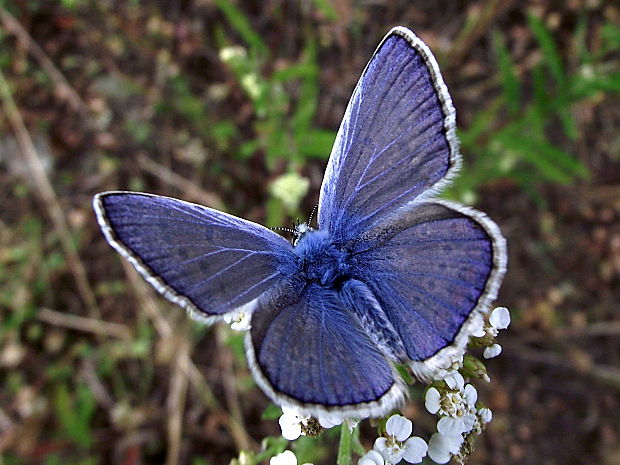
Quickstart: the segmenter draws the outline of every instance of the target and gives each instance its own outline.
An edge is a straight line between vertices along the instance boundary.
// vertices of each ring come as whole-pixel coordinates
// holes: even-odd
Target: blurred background
[[[289,226],[294,218],[306,219],[315,205],[327,157],[352,89],[381,37],[394,25],[408,26],[426,42],[437,57],[457,109],[464,164],[461,175],[444,196],[478,206],[499,223],[509,243],[509,269],[497,303],[511,308],[513,324],[500,338],[504,353],[487,364],[492,383],[480,387],[480,397],[494,412],[494,420],[479,440],[471,464],[620,464],[620,5],[615,1],[591,0],[354,1],[130,0],[0,0],[0,464],[108,464],[222,465],[250,450],[241,463],[260,463],[260,451],[285,448],[277,422],[278,412],[255,385],[243,359],[242,336],[223,326],[206,328],[188,320],[183,312],[159,297],[104,241],[91,210],[92,195],[108,189],[142,190],[201,203],[271,226]],[[301,462],[336,463],[337,430],[317,440],[301,438],[294,447]],[[419,435],[428,438],[435,426],[418,397],[405,408]],[[369,449],[376,435],[366,422],[361,441]]]

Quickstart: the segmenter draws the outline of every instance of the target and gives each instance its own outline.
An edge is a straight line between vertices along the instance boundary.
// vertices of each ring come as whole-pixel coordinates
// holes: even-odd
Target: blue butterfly
[[[409,30],[398,26],[386,35],[367,65],[346,109],[324,176],[318,208],[318,230],[304,229],[294,245],[266,227],[216,210],[167,197],[135,192],[103,192],[94,197],[94,208],[106,239],[158,291],[202,322],[213,323],[232,313],[251,313],[251,328],[246,335],[245,344],[249,365],[257,383],[276,404],[295,408],[303,414],[316,416],[332,412],[348,417],[384,416],[404,401],[406,387],[394,364],[407,364],[419,379],[428,380],[463,352],[469,336],[481,326],[482,316],[495,298],[506,268],[506,245],[497,225],[483,213],[460,204],[432,198],[455,177],[461,163],[455,131],[455,110],[436,61],[427,46]]]

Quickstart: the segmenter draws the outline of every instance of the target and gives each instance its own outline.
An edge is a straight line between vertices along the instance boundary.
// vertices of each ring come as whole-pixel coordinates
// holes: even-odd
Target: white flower
[[[494,328],[498,330],[505,329],[510,325],[511,320],[509,310],[505,307],[498,307],[493,310],[490,316],[489,321],[490,325]]]
[[[240,80],[241,85],[243,88],[252,99],[257,99],[261,96],[262,92],[260,81],[256,73],[249,73],[242,76]]]
[[[386,432],[389,437],[378,437],[374,444],[374,450],[381,454],[386,464],[398,464],[403,458],[410,463],[419,463],[426,454],[427,446],[424,440],[418,437],[409,437],[412,432],[412,422],[408,419],[399,415],[393,415],[386,421]]]
[[[295,210],[299,205],[301,201],[308,191],[310,184],[309,179],[302,176],[295,172],[290,172],[281,175],[272,182],[271,187],[271,192],[273,196],[281,201],[288,210]]]
[[[295,440],[301,436],[302,432],[302,424],[305,425],[309,418],[301,415],[294,409],[286,407],[282,407],[283,415],[279,418],[279,422],[283,437],[288,440]]]
[[[385,463],[383,458],[380,453],[374,450],[371,450],[359,459],[358,465],[384,465]]]
[[[428,447],[427,443],[420,437],[411,437],[405,441],[404,446],[403,444],[404,450],[403,458],[408,462],[413,464],[420,463],[427,453]]]
[[[466,405],[470,407],[474,407],[477,400],[477,391],[473,385],[469,384],[467,384],[464,389],[464,394]]]
[[[231,46],[227,47],[223,47],[219,52],[219,56],[222,61],[226,62],[230,62],[236,60],[244,59],[247,54],[246,49],[240,46]]]
[[[465,431],[465,425],[462,417],[443,416],[445,417],[441,417],[437,424],[437,429],[439,433],[448,436],[454,436],[459,435]]]
[[[251,327],[251,315],[245,312],[232,312],[224,315],[223,317],[225,322],[231,325],[231,329],[238,331],[248,331]]]
[[[428,444],[428,456],[437,463],[442,464],[446,463],[450,460],[451,456],[459,453],[464,438],[460,435],[450,436],[439,433],[434,433],[431,437]]]
[[[444,380],[448,376],[457,371],[463,366],[463,362],[464,354],[460,352],[460,354],[455,355],[450,359],[448,364],[443,368],[441,369],[435,374],[433,379],[438,380]]]
[[[405,417],[398,415],[393,415],[386,421],[386,430],[387,434],[394,437],[398,441],[402,442],[409,438],[412,432],[413,426],[411,421]]]
[[[492,412],[489,408],[484,407],[480,409],[479,409],[477,413],[478,413],[478,417],[480,418],[481,423],[485,424],[488,423],[492,420]]]
[[[495,343],[485,348],[483,352],[483,357],[486,359],[490,359],[496,357],[501,354],[502,350],[502,349],[501,345]]]
[[[455,371],[448,374],[444,379],[449,388],[453,390],[462,390],[464,386],[464,378],[459,372]]]
[[[270,465],[297,465],[297,459],[294,453],[289,450],[285,450],[285,451],[271,458],[269,462]]]

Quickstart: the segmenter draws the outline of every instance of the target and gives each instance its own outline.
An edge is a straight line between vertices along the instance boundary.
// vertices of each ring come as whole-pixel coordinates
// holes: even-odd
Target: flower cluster
[[[410,438],[413,428],[412,422],[408,419],[399,415],[393,415],[386,421],[386,436],[379,437],[374,444],[374,448],[361,458],[358,465],[378,465],[397,464],[404,460],[410,463],[420,463],[427,452],[428,447],[425,441],[421,438],[416,436]]]
[[[493,358],[501,354],[502,347],[494,341],[500,330],[508,328],[511,320],[509,310],[505,307],[497,307],[492,312],[487,323],[478,331],[472,335],[477,340],[480,345],[485,346],[483,357],[487,359]]]
[[[491,420],[492,416],[490,409],[483,407],[477,408],[477,391],[472,384],[466,384],[462,375],[458,372],[454,372],[444,379],[443,385],[439,384],[428,389],[425,398],[425,406],[430,413],[438,415],[440,418],[437,424],[437,432],[432,435],[429,442],[428,456],[437,463],[447,463],[452,456],[458,456],[461,452],[465,443],[472,443],[473,437],[480,434],[485,424]]]

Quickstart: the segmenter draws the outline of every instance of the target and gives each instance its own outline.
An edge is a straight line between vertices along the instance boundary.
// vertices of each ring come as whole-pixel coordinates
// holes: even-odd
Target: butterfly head
[[[295,225],[293,233],[294,237],[293,238],[293,245],[296,246],[299,242],[301,238],[309,232],[314,230],[314,229],[304,222],[305,223],[299,223],[295,224]]]

